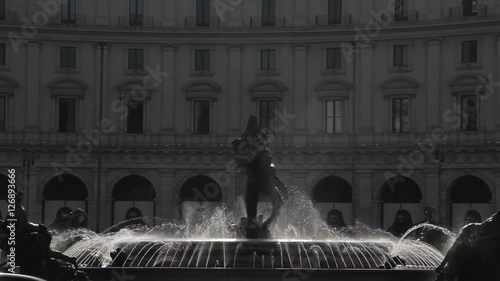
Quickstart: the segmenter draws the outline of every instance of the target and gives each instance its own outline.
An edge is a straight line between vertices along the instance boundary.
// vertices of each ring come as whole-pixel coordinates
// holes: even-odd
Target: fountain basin
[[[277,280],[288,281],[324,281],[322,280],[351,281],[359,280],[366,281],[377,281],[381,280],[388,281],[435,281],[436,273],[431,270],[414,269],[408,270],[341,269],[312,269],[308,270],[290,269],[232,269],[178,268],[87,268],[84,270],[92,281],[125,280],[150,281],[176,280],[197,281],[201,280],[208,281],[212,280],[217,281],[223,280],[230,281],[234,280],[243,281],[253,281],[257,280],[262,281],[273,281]]]

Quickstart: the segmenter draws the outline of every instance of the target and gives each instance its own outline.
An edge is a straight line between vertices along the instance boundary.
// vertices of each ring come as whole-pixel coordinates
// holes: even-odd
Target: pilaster
[[[228,132],[241,132],[240,118],[241,98],[242,93],[241,84],[241,70],[242,66],[241,61],[241,46],[230,46],[228,52],[229,50],[229,91],[228,95],[229,99],[228,107],[229,117]]]
[[[171,133],[172,135],[167,141],[169,144],[174,142],[173,136],[175,132],[174,126],[175,118],[175,67],[176,63],[175,56],[176,50],[175,46],[164,46],[162,50],[163,51],[162,66],[162,72],[168,73],[168,77],[162,77],[163,79],[161,84],[162,86],[162,123],[162,132]]]
[[[294,113],[295,117],[293,122],[294,126],[293,144],[302,144],[306,143],[306,129],[307,97],[307,46],[303,44],[295,45],[294,64],[294,87],[293,91],[294,103]]]
[[[25,129],[29,131],[37,131],[39,128],[39,122],[40,118],[39,114],[40,82],[40,44],[37,42],[29,42],[27,45],[27,60],[29,63],[26,70],[26,81],[29,81],[26,86],[26,125]]]
[[[427,77],[427,83],[428,87],[426,93],[426,108],[425,112],[427,113],[426,120],[427,118],[426,126],[427,130],[431,130],[439,126],[439,120],[441,119],[439,116],[440,92],[440,45],[441,43],[439,39],[433,39],[428,41],[427,48],[428,48]]]

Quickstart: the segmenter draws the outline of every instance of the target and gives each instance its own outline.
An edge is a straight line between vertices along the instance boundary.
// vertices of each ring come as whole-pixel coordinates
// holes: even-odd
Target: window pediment
[[[259,80],[250,85],[249,90],[253,99],[262,98],[277,98],[282,99],[284,93],[287,89],[286,85],[280,81],[276,80]]]
[[[19,86],[19,83],[13,79],[7,76],[1,75],[0,76],[0,93],[3,94],[13,95],[14,91],[15,88]]]
[[[340,97],[347,99],[352,88],[352,84],[346,81],[339,79],[329,79],[320,82],[315,86],[315,90],[316,90],[319,98]]]
[[[186,98],[189,99],[199,98],[216,99],[218,98],[218,94],[221,90],[221,87],[216,83],[212,81],[203,79],[202,80],[198,80],[190,82],[184,85],[183,89],[186,93]]]
[[[400,94],[409,95],[413,96],[416,95],[417,90],[420,85],[420,83],[414,79],[409,77],[398,77],[400,78],[395,78],[388,80],[381,85],[383,91],[386,96],[392,95],[396,95]]]
[[[51,95],[54,96],[68,95],[75,96],[82,98],[85,92],[88,87],[85,82],[74,78],[66,77],[58,78],[51,81],[47,85],[51,91]]]
[[[115,87],[120,92],[120,98],[127,100],[133,97],[135,99],[149,99],[153,90],[156,89],[152,85],[145,83],[143,79],[129,79],[124,81]]]
[[[464,74],[454,77],[449,83],[450,88],[451,86],[452,93],[467,92],[475,92],[476,90],[484,88],[486,83],[488,80],[483,76],[479,74],[470,73],[468,74]]]

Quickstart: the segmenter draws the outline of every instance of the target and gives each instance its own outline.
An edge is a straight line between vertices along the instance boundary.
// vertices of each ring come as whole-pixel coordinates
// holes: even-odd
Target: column
[[[89,228],[94,229],[99,228],[99,231],[102,231],[111,225],[112,219],[112,215],[113,201],[111,197],[107,197],[107,189],[106,182],[107,169],[102,169],[101,178],[101,188],[102,189],[98,190],[98,170],[93,168],[93,185],[94,183],[93,191],[94,197],[92,201],[89,201],[89,212],[88,216],[89,224]],[[99,207],[99,217],[97,217],[97,210]],[[98,192],[100,195],[100,199],[98,202]],[[108,193],[111,195],[111,192]]]
[[[426,119],[427,119],[426,126],[427,130],[430,131],[435,128],[439,127],[441,118],[440,118],[439,114],[440,95],[441,97],[440,88],[440,39],[430,39],[428,42],[428,58],[427,81],[428,87],[426,95],[426,110],[427,114]]]
[[[174,202],[174,194],[175,184],[174,180],[175,170],[166,169],[164,170],[160,170],[161,181],[160,192],[159,196],[160,200],[156,206],[156,215],[159,217],[169,219],[173,219],[177,218],[176,216]]]
[[[497,34],[496,55],[497,66],[496,71],[496,77],[493,87],[495,87],[496,104],[496,108],[500,108],[500,87],[496,86],[500,81],[500,34]],[[496,109],[496,128],[500,130],[500,111]],[[500,11],[500,0],[498,5],[499,13]]]
[[[110,19],[109,10],[110,12],[109,5],[109,1],[105,0],[107,1],[96,1],[96,25],[109,25],[110,23]]]
[[[162,1],[163,3],[163,19],[162,23],[164,27],[175,27],[176,25],[176,1]]]
[[[371,225],[375,225],[376,221],[374,219],[372,215],[372,175],[370,171],[358,171],[358,177],[357,192],[353,190],[353,199],[357,198],[357,202],[353,202],[355,205],[354,209],[356,212],[356,216],[353,216],[353,219],[358,219],[364,223]],[[357,188],[355,183],[352,183],[353,189]]]
[[[38,168],[30,170],[29,193],[29,198],[27,190],[23,191],[25,192],[24,206],[25,204],[25,208],[28,201],[29,203],[28,216],[28,220],[38,222],[42,220],[42,209],[40,205],[38,205],[37,201],[38,193],[37,195],[38,185]],[[26,173],[25,176],[26,178]],[[44,187],[39,187],[42,188]]]
[[[293,114],[296,116],[293,120],[294,127],[293,144],[305,144],[307,140],[306,133],[306,118],[307,109],[306,105],[307,93],[307,46],[303,44],[295,45],[295,51],[294,58],[295,56],[294,75],[294,87],[293,91],[294,103]]]
[[[241,70],[242,66],[241,51],[241,46],[230,46],[229,49],[229,91],[228,95],[229,99],[228,105],[229,119],[229,125],[228,132],[238,133],[241,131],[240,120],[240,108],[242,91],[241,86]]]
[[[102,120],[99,119],[100,92],[101,70],[101,60],[100,47],[101,46],[97,45],[96,50],[96,78],[97,84],[96,82],[95,101],[95,123],[96,129],[100,127]],[[108,86],[108,47],[105,45],[103,53],[103,112],[103,119],[106,115],[106,109],[109,105],[106,98],[108,96],[107,92]]]
[[[440,185],[439,181],[440,181],[439,171],[437,170],[424,170],[426,178],[426,196],[424,199],[425,204],[433,206],[437,208],[439,208],[440,202]],[[439,215],[440,214],[434,214],[436,220],[441,221]]]
[[[29,81],[26,86],[26,119],[25,130],[39,130],[39,121],[40,119],[39,112],[40,80],[40,44],[37,42],[29,42],[27,45],[27,56],[28,66],[26,72],[26,81]]]
[[[356,118],[361,121],[358,123],[359,128],[360,136],[370,134],[372,133],[372,122],[373,92],[372,82],[373,72],[373,53],[374,43],[368,44],[361,49],[361,54],[357,57],[361,59],[359,65],[360,73],[359,77],[363,79],[357,79],[356,89],[359,89],[357,95],[357,103],[359,104],[359,108],[357,108]]]
[[[306,26],[308,25],[307,20],[307,11],[308,13],[307,4],[307,0],[295,0],[295,5],[294,25],[295,26]]]
[[[163,46],[162,72],[170,74],[166,77],[162,77],[163,79],[161,84],[162,88],[162,118],[162,128],[162,132],[167,133],[166,140],[169,144],[174,142],[175,127],[174,123],[175,109],[175,52],[175,46]]]

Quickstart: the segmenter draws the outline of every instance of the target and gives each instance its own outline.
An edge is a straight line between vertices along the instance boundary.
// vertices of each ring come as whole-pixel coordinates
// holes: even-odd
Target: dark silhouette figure
[[[340,210],[336,209],[331,209],[327,215],[327,219],[326,221],[328,226],[335,229],[339,228],[343,228],[347,227],[343,217],[343,213]]]
[[[57,211],[56,216],[52,224],[49,225],[49,228],[58,231],[63,231],[69,228],[70,227],[68,222],[67,217],[72,211],[69,207],[62,207]]]
[[[256,116],[250,116],[246,129],[243,135],[232,142],[233,149],[237,154],[236,161],[241,168],[243,168],[248,177],[246,188],[245,198],[248,222],[248,227],[246,232],[247,238],[256,238],[259,234],[259,230],[254,229],[262,226],[267,227],[278,214],[283,204],[283,201],[286,195],[285,185],[281,181],[277,175],[275,166],[272,162],[272,154],[267,144],[265,133],[260,130]],[[260,193],[268,195],[271,199],[273,208],[271,216],[260,226],[257,219],[257,205]]]
[[[388,232],[395,236],[399,238],[400,237],[408,231],[413,225],[411,214],[406,210],[402,209],[397,212],[395,216],[395,220],[392,226],[388,228]]]
[[[125,215],[125,221],[119,223],[115,225],[110,228],[103,231],[103,233],[108,233],[117,232],[122,229],[139,229],[144,228],[149,226],[144,222],[144,221],[142,217],[142,213],[139,209],[135,207],[130,207],[127,211]]]
[[[482,218],[479,212],[475,210],[468,210],[465,215],[464,218],[464,226],[465,226],[471,223],[480,223],[482,222]]]
[[[471,223],[466,225],[462,230],[459,236],[446,255],[442,263],[436,270],[439,274],[437,280],[456,280],[460,281],[491,280],[500,280],[500,210],[497,213],[482,223]]]

